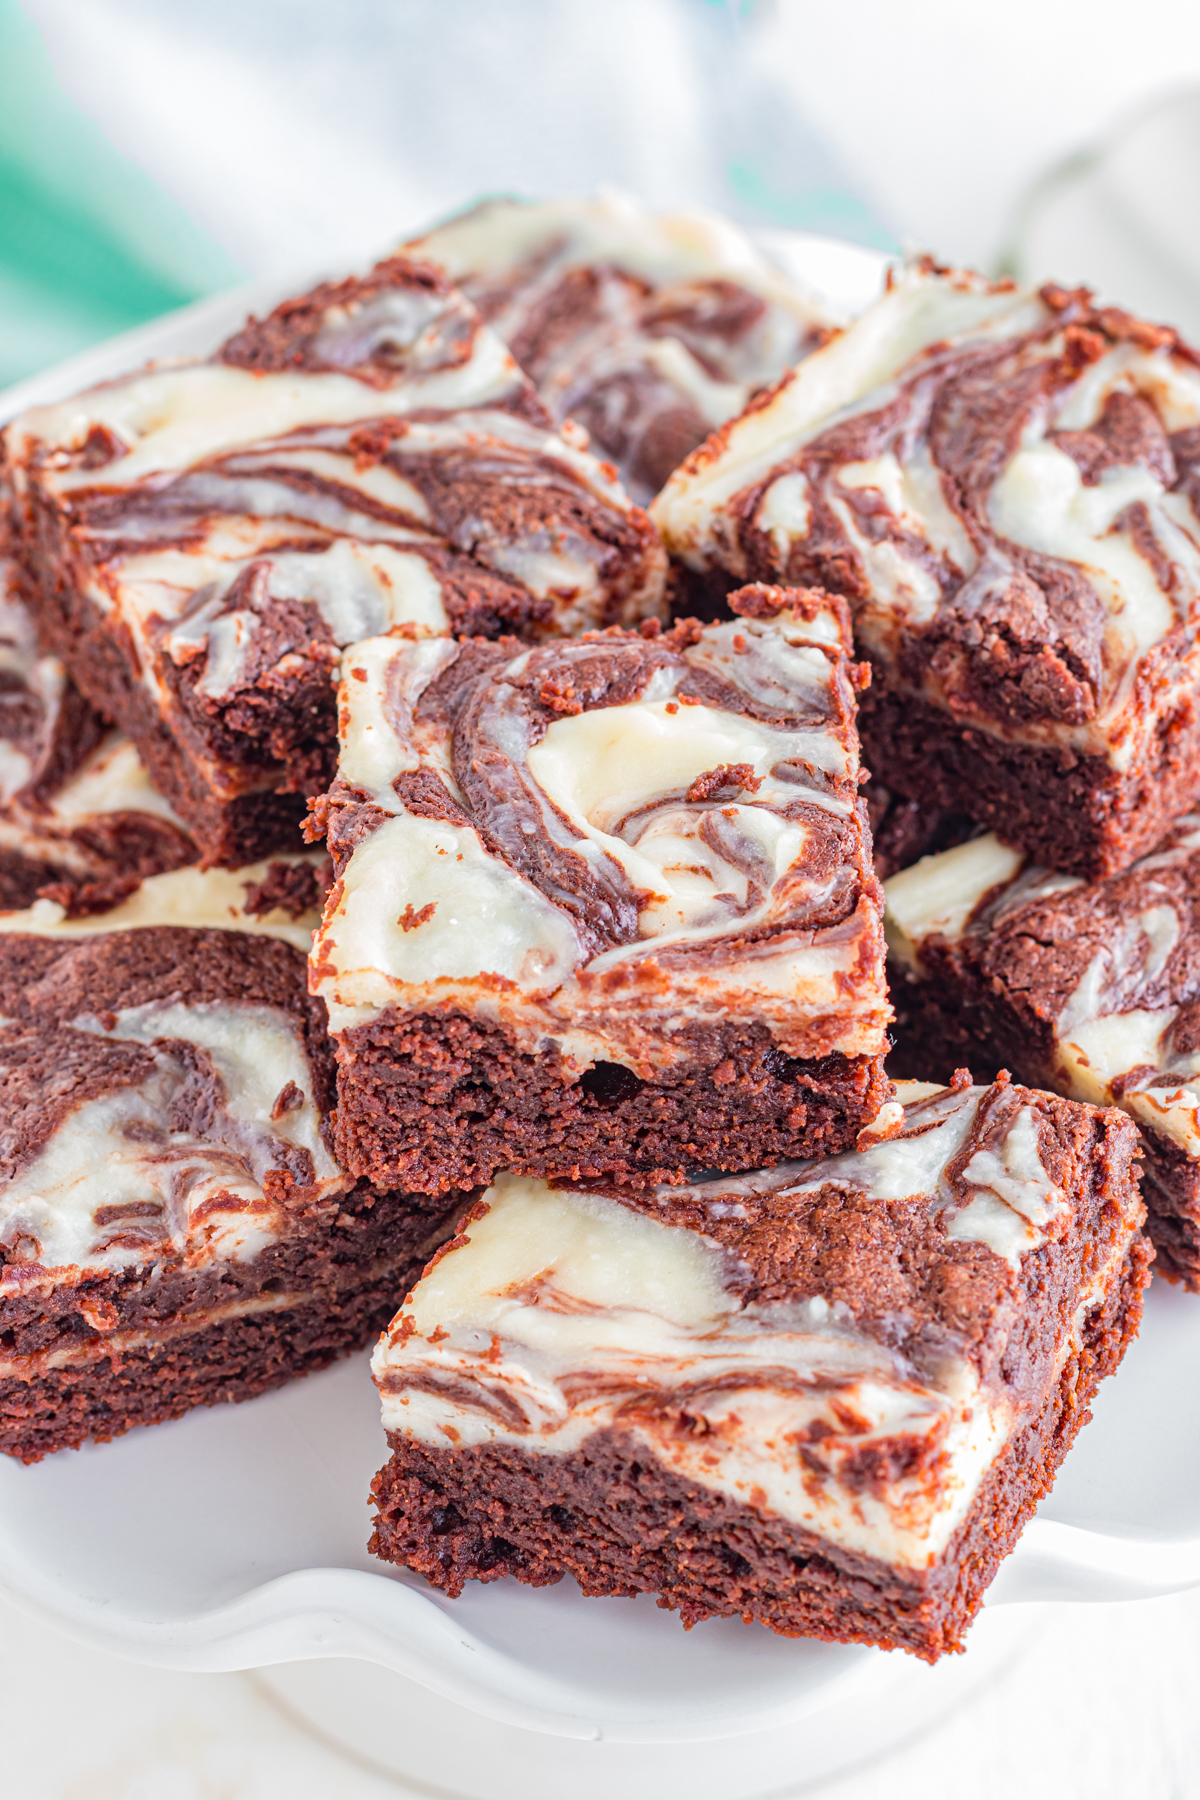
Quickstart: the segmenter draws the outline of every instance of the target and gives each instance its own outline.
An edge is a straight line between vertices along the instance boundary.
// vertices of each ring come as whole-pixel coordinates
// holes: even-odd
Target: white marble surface
[[[1044,1631],[1017,1665],[933,1731],[873,1764],[806,1792],[839,1800],[919,1800],[953,1791],[968,1800],[1051,1800],[1087,1795],[1092,1800],[1188,1800],[1200,1791],[1200,1592],[1138,1605],[1047,1608]],[[0,1732],[5,1800],[389,1800],[413,1790],[349,1761],[284,1716],[248,1676],[183,1674],[133,1665],[79,1646],[7,1605],[0,1605]]]

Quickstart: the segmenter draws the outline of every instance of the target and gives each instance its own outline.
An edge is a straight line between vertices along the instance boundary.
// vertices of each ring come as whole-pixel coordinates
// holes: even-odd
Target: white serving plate
[[[271,1689],[310,1723],[433,1791],[501,1800],[620,1792],[631,1800],[686,1782],[693,1800],[731,1800],[843,1767],[922,1725],[1012,1655],[1032,1623],[1026,1602],[1137,1599],[1200,1585],[1200,1300],[1156,1282],[1142,1332],[1039,1513],[999,1575],[968,1654],[929,1670],[898,1654],[782,1638],[732,1620],[711,1621],[689,1633],[650,1600],[585,1600],[571,1583],[537,1591],[509,1582],[472,1586],[455,1602],[367,1556],[369,1482],[388,1454],[364,1354],[274,1394],[53,1458],[30,1470],[0,1458],[0,1589],[85,1642],[139,1661],[195,1670],[268,1669]],[[244,318],[323,275],[312,270],[200,303],[103,345],[0,395],[0,420],[154,358],[207,352]],[[867,302],[882,281],[884,258],[827,240],[772,233],[770,244],[811,287],[846,313]]]

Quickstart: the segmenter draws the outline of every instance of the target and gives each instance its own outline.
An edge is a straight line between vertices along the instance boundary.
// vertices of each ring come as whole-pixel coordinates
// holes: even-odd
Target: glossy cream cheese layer
[[[674,698],[683,670],[657,669],[638,700],[557,718],[532,747],[516,742],[513,753],[530,780],[546,833],[598,873],[617,864],[638,899],[638,937],[596,954],[584,947],[575,919],[487,845],[474,826],[410,814],[393,787],[405,771],[427,766],[457,795],[447,744],[413,719],[421,695],[454,655],[451,646],[376,640],[347,651],[341,694],[341,778],[388,816],[359,843],[332,895],[314,949],[314,980],[337,1031],[366,1021],[391,1005],[413,1008],[459,1003],[502,1022],[533,1050],[550,1040],[579,1065],[614,1059],[637,1069],[664,1054],[663,1039],[692,1018],[763,1018],[791,1054],[872,1053],[881,1047],[887,1002],[869,979],[879,955],[879,932],[869,895],[840,924],[807,930],[787,923],[832,896],[838,876],[815,855],[817,833],[848,814],[851,802],[832,783],[850,773],[850,746],[819,718],[830,706],[831,663],[820,648],[801,640],[808,626],[740,621],[713,627],[685,655],[699,667],[743,683],[767,707],[810,696],[814,726],[765,726],[747,715]],[[687,798],[695,782],[715,768],[731,772],[717,799]],[[711,944],[711,955],[665,966],[658,958]],[[806,802],[810,815],[785,818],[781,809]],[[514,681],[526,659],[522,654],[507,671]]]
[[[127,488],[147,477],[172,473],[252,443],[278,438],[312,425],[334,425],[409,412],[419,407],[452,409],[490,404],[511,391],[520,378],[511,356],[493,333],[480,326],[471,357],[464,363],[379,387],[337,372],[266,373],[215,363],[188,363],[152,368],[93,389],[70,400],[26,413],[9,428],[9,442],[16,462],[35,444],[52,454],[78,451],[95,425],[104,426],[128,447],[126,454],[103,469],[104,487]],[[54,481],[63,493],[98,484],[95,470],[65,467]]]
[[[1164,681],[1141,701],[1143,716],[1132,722],[1127,711],[1141,661],[1179,625],[1200,613],[1200,521],[1185,495],[1172,491],[1142,462],[1106,469],[1092,485],[1052,434],[1089,428],[1113,394],[1141,395],[1153,403],[1168,432],[1200,426],[1200,372],[1168,345],[1145,349],[1128,342],[1115,345],[1031,419],[992,483],[985,511],[997,540],[981,559],[947,498],[922,430],[901,461],[895,451],[835,468],[821,489],[864,570],[868,592],[857,607],[856,634],[873,656],[894,661],[897,630],[929,624],[945,600],[937,567],[954,580],[962,608],[1014,577],[1009,545],[1074,566],[1093,590],[1104,618],[1104,660],[1096,715],[1083,723],[999,720],[986,712],[967,712],[959,689],[952,695],[955,718],[992,734],[1030,743],[1065,742],[1126,769],[1145,730],[1179,703],[1177,688]],[[699,569],[715,562],[738,575],[744,557],[724,508],[778,467],[758,503],[755,519],[783,563],[809,532],[813,512],[807,475],[786,466],[827,430],[864,412],[876,412],[898,395],[902,381],[956,346],[987,346],[1048,325],[1052,315],[1037,295],[915,266],[896,276],[887,294],[840,335],[803,361],[769,404],[746,415],[673,474],[652,510],[670,550]],[[867,531],[850,500],[855,490],[868,490],[875,501],[872,530]],[[946,705],[936,669],[923,672],[921,693]],[[1030,359],[1058,356],[1063,346],[1055,340],[1031,347]],[[1193,655],[1184,680],[1196,680]]]
[[[121,1269],[178,1253],[194,1266],[214,1260],[251,1260],[279,1234],[279,1207],[264,1197],[263,1176],[281,1163],[280,1144],[311,1154],[317,1192],[339,1191],[346,1182],[322,1141],[307,1058],[293,1022],[279,1010],[247,1004],[149,1005],[121,1013],[108,1030],[84,1017],[75,1028],[150,1047],[157,1067],[142,1083],[86,1101],[65,1116],[39,1155],[0,1189],[0,1243],[9,1248],[33,1239],[38,1262],[50,1278],[61,1268]],[[223,1099],[205,1131],[172,1129],[167,1120],[191,1070],[174,1047],[182,1042],[204,1052],[223,1085]],[[271,1116],[283,1094],[295,1101],[279,1118]]]
[[[247,889],[266,880],[273,864],[318,866],[324,858],[321,852],[280,856],[235,870],[188,867],[146,878],[126,900],[106,911],[70,918],[60,903],[42,898],[22,911],[0,912],[0,932],[30,933],[44,937],[69,938],[149,927],[176,927],[223,930],[278,937],[307,954],[318,917],[315,912],[293,919],[277,908],[257,916],[246,912]]]
[[[725,1252],[697,1232],[662,1224],[604,1198],[555,1192],[532,1180],[504,1176],[488,1191],[488,1215],[467,1225],[467,1242],[441,1258],[406,1302],[373,1357],[385,1429],[443,1450],[502,1442],[544,1456],[571,1456],[599,1432],[615,1429],[676,1475],[805,1529],[835,1544],[907,1569],[925,1570],[941,1556],[1012,1428],[1006,1406],[983,1395],[968,1363],[947,1359],[936,1384],[916,1373],[820,1297],[772,1307],[743,1304],[730,1284]],[[853,1458],[899,1439],[924,1471],[872,1492],[853,1479]]]
[[[1121,923],[1090,960],[1056,1018],[1053,1066],[1042,1073],[1070,1097],[1102,1105],[1119,1105],[1139,1123],[1175,1143],[1189,1158],[1200,1158],[1200,1052],[1177,1049],[1173,1035],[1181,1004],[1162,1002],[1162,976],[1186,926],[1164,890]],[[921,978],[921,944],[935,935],[954,943],[973,928],[984,933],[1043,899],[1083,887],[1081,880],[1035,866],[988,834],[953,849],[924,859],[885,882],[885,928],[891,953]],[[1200,849],[1200,818],[1179,820],[1169,848],[1142,859],[1131,871],[1147,873],[1183,860]]]

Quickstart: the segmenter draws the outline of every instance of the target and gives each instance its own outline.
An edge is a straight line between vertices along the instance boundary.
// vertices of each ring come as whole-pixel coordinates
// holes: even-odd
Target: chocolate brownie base
[[[969,1068],[975,1081],[990,1081],[1004,1068],[1031,1082],[1051,1078],[1056,1040],[1051,1026],[1029,1009],[1017,1009],[998,985],[978,977],[934,944],[922,950],[930,974],[916,982],[900,964],[891,966],[891,990],[896,1011],[893,1048],[886,1065],[892,1079],[949,1080],[956,1068]],[[1156,1272],[1200,1293],[1200,1165],[1170,1140],[1142,1125],[1143,1192],[1148,1212],[1146,1231],[1157,1252]]]
[[[887,1072],[895,1080],[950,1080],[956,1069],[969,1069],[977,1082],[992,1082],[1001,1069],[1011,1069],[1025,1082],[1059,1088],[1054,1021],[1039,1009],[1037,991],[1018,979],[1009,987],[956,952],[954,946],[932,938],[920,946],[925,976],[917,980],[900,960],[888,964],[895,1015]],[[1200,1165],[1165,1137],[1142,1126],[1142,1191],[1148,1212],[1146,1232],[1157,1252],[1157,1272],[1200,1293]]]
[[[865,764],[894,792],[946,813],[967,815],[1046,866],[1095,880],[1121,871],[1160,841],[1174,820],[1200,792],[1200,709],[1195,693],[1187,690],[1125,770],[1117,771],[1105,757],[1074,754],[1057,748],[1038,749],[955,724],[946,712],[907,694],[888,692],[886,673],[876,666],[874,683],[861,700],[859,722]]]
[[[80,590],[87,573],[76,567],[63,520],[35,494],[30,500],[31,529],[24,558],[39,587],[38,624],[46,643],[71,669],[72,678],[92,706],[109,718],[116,718],[135,743],[152,780],[203,848],[205,864],[236,868],[278,852],[302,850],[301,825],[306,809],[305,794],[292,790],[289,769],[269,754],[269,749],[248,733],[230,763],[214,772],[204,732],[181,711],[168,724],[136,668],[131,647],[118,639],[98,608]],[[327,766],[331,775],[336,752],[332,720],[327,718],[329,686],[324,710],[304,707],[304,690],[292,696],[285,687],[273,697],[273,706],[292,703],[291,743],[298,762],[318,783]],[[237,763],[243,766],[244,791],[234,786]],[[319,731],[305,714],[315,713]]]
[[[741,1170],[845,1150],[891,1093],[881,1057],[832,1055],[811,1061],[789,1058],[775,1047],[765,1026],[699,1025],[689,1035],[687,1060],[644,1082],[622,1064],[600,1062],[578,1079],[557,1054],[523,1054],[503,1029],[461,1014],[386,1015],[342,1034],[338,1047],[339,1073],[335,1145],[346,1168],[375,1184],[436,1193],[488,1183],[500,1168],[550,1179],[612,1178],[632,1185],[682,1181],[689,1169]]]
[[[577,1454],[551,1460],[504,1444],[441,1452],[392,1432],[392,1456],[371,1487],[378,1518],[370,1547],[375,1555],[416,1570],[442,1591],[457,1596],[467,1579],[494,1580],[508,1575],[537,1587],[571,1575],[587,1595],[657,1594],[661,1606],[678,1610],[686,1627],[711,1616],[737,1616],[784,1634],[907,1649],[928,1662],[958,1648],[999,1565],[1051,1483],[1103,1379],[1116,1368],[1139,1324],[1150,1249],[1137,1238],[1106,1298],[1092,1310],[1042,1412],[1014,1437],[983,1485],[946,1555],[925,1575],[909,1573],[809,1536],[802,1555],[797,1527],[679,1477],[646,1457],[645,1448],[611,1430],[590,1440]]]
[[[429,1249],[359,1270],[333,1292],[325,1290],[291,1305],[270,1307],[213,1322],[190,1320],[140,1342],[107,1350],[100,1336],[74,1358],[27,1376],[15,1373],[0,1374],[0,1451],[28,1464],[91,1439],[106,1442],[135,1427],[177,1418],[196,1406],[244,1400],[328,1365],[339,1356],[367,1347],[422,1271]]]

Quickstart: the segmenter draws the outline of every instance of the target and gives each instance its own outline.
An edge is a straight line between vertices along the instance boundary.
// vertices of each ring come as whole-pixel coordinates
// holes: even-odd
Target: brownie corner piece
[[[847,1147],[888,1095],[882,1064],[888,1018],[879,887],[872,870],[865,804],[859,798],[854,681],[840,605],[809,593],[757,588],[734,599],[735,617],[708,626],[685,620],[669,632],[614,630],[538,647],[373,640],[346,653],[340,773],[325,807],[337,878],[313,951],[312,982],[327,1003],[338,1048],[338,1146],[348,1168],[370,1180],[421,1188],[478,1186],[506,1166],[545,1177],[680,1180],[689,1167],[740,1168]]]
[[[439,1199],[375,1190],[346,1176],[335,1155],[327,1116],[335,1085],[323,1009],[307,992],[305,973],[319,858],[310,856],[234,871],[188,867],[152,875],[107,908],[75,910],[44,896],[28,909],[0,916],[0,1453],[31,1463],[59,1450],[179,1416],[194,1406],[248,1398],[368,1344],[469,1197]]]
[[[656,212],[621,193],[530,202],[505,196],[483,201],[407,245],[408,251],[444,266],[507,343],[556,420],[572,419],[587,428],[599,453],[611,459],[634,498],[648,501],[691,448],[822,339],[828,321],[811,296],[793,284],[741,227],[703,211]]]
[[[4,475],[12,488],[13,547],[35,596],[39,628],[93,705],[125,730],[209,862],[235,867],[282,849],[299,849],[305,800],[328,786],[336,759],[335,671],[341,646],[376,633],[548,636],[664,614],[665,554],[648,517],[571,429],[555,430],[528,379],[467,300],[436,270],[397,255],[364,275],[320,286],[249,323],[210,358],[140,370],[62,403],[31,410],[0,433]]]
[[[860,1150],[837,1158],[629,1193],[610,1186],[584,1192],[502,1175],[398,1313],[373,1358],[391,1457],[374,1482],[374,1554],[413,1569],[452,1596],[469,1580],[517,1579],[542,1586],[569,1573],[588,1595],[654,1593],[689,1625],[714,1614],[758,1622],[777,1632],[905,1649],[929,1661],[958,1648],[996,1570],[1052,1481],[1102,1379],[1115,1370],[1139,1322],[1147,1270],[1133,1126],[1125,1116],[1003,1083],[930,1089],[894,1109]]]
[[[1200,364],[1177,333],[1094,303],[1086,290],[1024,288],[918,262],[898,272],[877,304],[801,363],[773,393],[716,434],[672,476],[653,509],[670,552],[695,577],[818,582],[848,597],[858,644],[875,671],[862,711],[863,754],[874,775],[903,797],[978,821],[1045,864],[1093,879],[1117,872],[1151,848],[1200,790]]]
[[[1196,986],[1200,959],[1200,815],[1184,814],[1150,853],[1119,874],[1092,883],[1045,869],[988,834],[916,862],[886,881],[886,920],[896,1017],[893,1073],[945,1076],[960,1063],[982,1076],[1004,1065],[1023,1079],[1090,1103],[1121,1106],[1141,1130],[1148,1223],[1161,1273],[1200,1292],[1200,1037]]]

